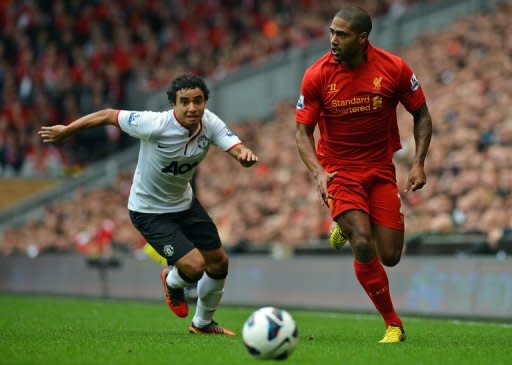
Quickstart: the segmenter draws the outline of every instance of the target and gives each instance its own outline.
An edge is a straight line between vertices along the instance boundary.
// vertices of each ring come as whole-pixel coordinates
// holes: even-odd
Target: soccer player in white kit
[[[189,308],[184,295],[184,287],[196,283],[198,296],[195,314],[189,327],[189,332],[199,334],[220,334],[235,336],[234,332],[220,326],[212,318],[221,299],[228,270],[228,256],[223,248],[215,225],[194,195],[190,183],[197,166],[206,156],[210,145],[214,144],[236,159],[244,167],[250,167],[258,161],[258,157],[242,143],[220,118],[206,108],[209,91],[203,79],[193,74],[184,74],[174,79],[166,94],[173,109],[162,112],[105,109],[84,116],[67,125],[42,126],[39,134],[44,142],[51,143],[60,141],[82,130],[105,125],[114,125],[130,135],[140,140],[140,150],[128,201],[128,207],[132,223],[158,254],[164,258],[169,266],[163,269],[161,277],[168,306],[178,317],[187,317]]]

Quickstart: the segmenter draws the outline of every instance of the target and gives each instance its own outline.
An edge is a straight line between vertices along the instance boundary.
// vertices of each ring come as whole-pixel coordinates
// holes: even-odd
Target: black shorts
[[[133,224],[151,246],[163,257],[167,259],[168,265],[173,265],[182,257],[195,248],[202,250],[212,250],[221,247],[221,243],[217,228],[208,214],[195,197],[189,210],[180,212],[156,214],[150,213],[142,213],[129,210],[130,217]]]

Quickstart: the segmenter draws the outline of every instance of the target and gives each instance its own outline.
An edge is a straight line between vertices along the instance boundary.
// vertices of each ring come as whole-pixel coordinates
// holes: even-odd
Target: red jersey
[[[368,43],[366,62],[354,69],[348,69],[334,59],[331,52],[324,55],[306,70],[302,83],[301,91],[296,110],[296,119],[298,123],[319,126],[320,136],[318,143],[317,152],[321,164],[330,173],[343,166],[350,165],[364,166],[391,162],[394,152],[401,148],[396,112],[398,102],[402,103],[409,112],[413,112],[425,103],[425,97],[417,79],[407,64],[399,57]]]

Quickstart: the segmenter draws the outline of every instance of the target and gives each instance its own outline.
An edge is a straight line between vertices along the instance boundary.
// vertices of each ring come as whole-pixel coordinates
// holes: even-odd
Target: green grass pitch
[[[512,364],[512,325],[482,322],[466,322],[404,317],[408,338],[405,343],[394,345],[377,344],[384,330],[380,317],[372,315],[357,315],[288,309],[299,326],[299,344],[290,358],[284,361],[264,361],[252,359],[242,344],[241,336],[234,337],[189,335],[187,329],[191,318],[180,319],[172,315],[164,302],[145,302],[0,294],[0,364],[120,364],[215,365],[273,363],[330,365],[335,364],[437,364]],[[221,306],[215,317],[222,324],[240,334],[244,321],[255,308],[236,308]]]

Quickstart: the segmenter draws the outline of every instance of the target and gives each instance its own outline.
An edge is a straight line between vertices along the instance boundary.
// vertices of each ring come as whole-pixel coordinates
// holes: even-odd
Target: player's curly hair
[[[206,102],[209,96],[209,90],[204,80],[200,77],[194,74],[188,73],[187,74],[183,74],[177,77],[172,81],[171,85],[167,91],[167,96],[169,101],[173,106],[176,102],[176,96],[178,91],[184,89],[191,89],[198,88],[203,91]]]
[[[356,6],[348,6],[350,7],[343,8],[336,13],[336,17],[341,18],[351,23],[351,29],[357,33],[366,33],[369,35],[372,29],[372,21],[370,16],[365,10],[360,7]]]

